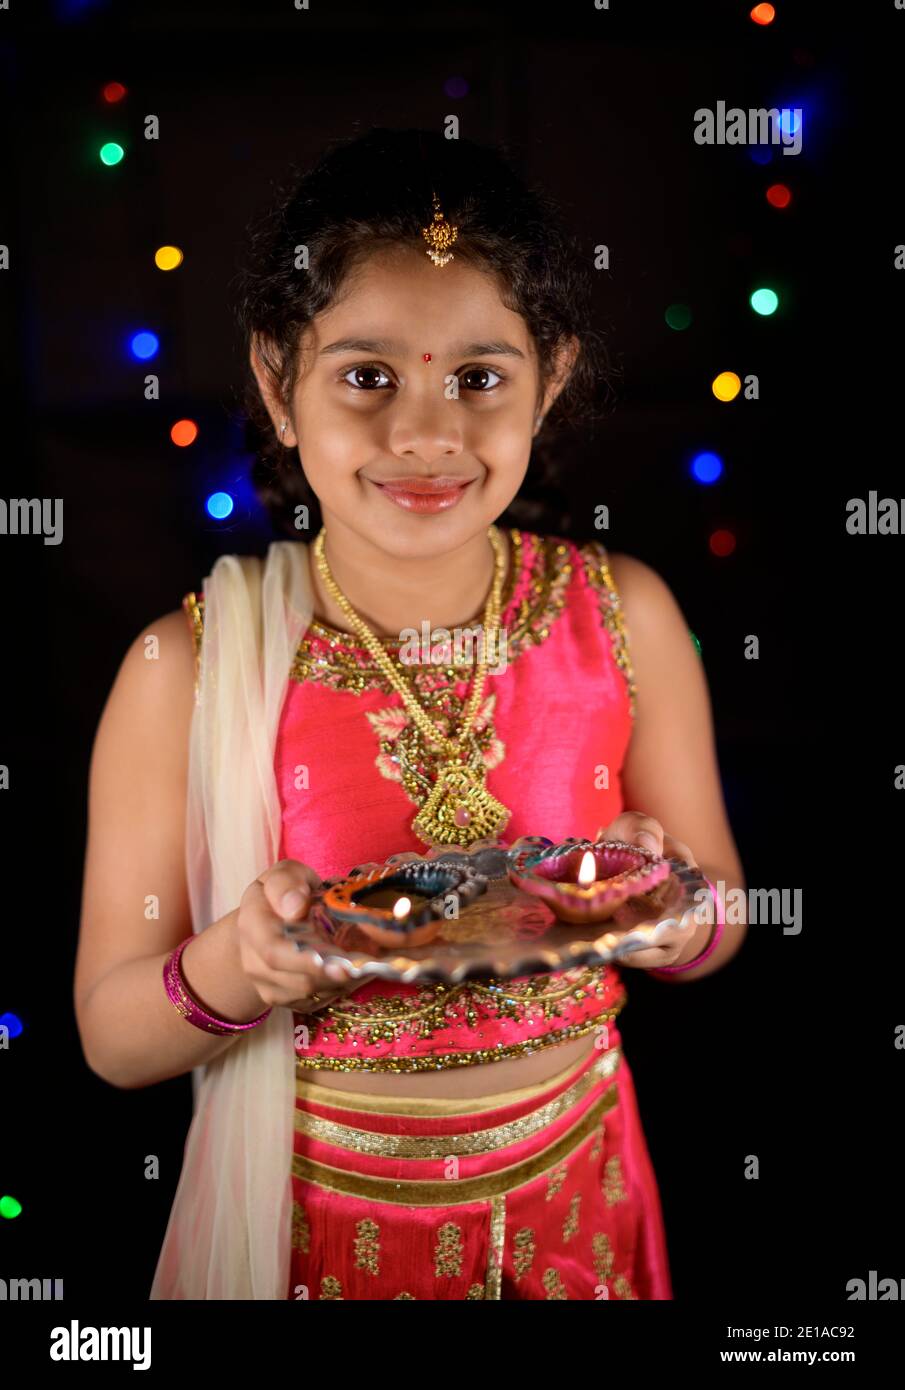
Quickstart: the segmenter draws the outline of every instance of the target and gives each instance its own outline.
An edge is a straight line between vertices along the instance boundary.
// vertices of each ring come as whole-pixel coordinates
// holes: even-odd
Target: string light
[[[159,349],[159,340],[153,332],[147,331],[140,331],[133,335],[130,342],[130,349],[134,357],[140,360],[147,360],[154,357]]]
[[[725,402],[733,400],[738,394],[741,389],[741,380],[736,373],[729,371],[721,372],[713,381],[711,389],[715,397],[719,400]]]
[[[198,435],[198,425],[190,419],[183,419],[178,421],[171,427],[170,436],[173,443],[180,447],[188,447],[194,442]]]
[[[168,271],[176,268],[182,264],[184,257],[180,248],[169,245],[165,245],[158,248],[155,253],[154,259],[156,267],[163,271]]]
[[[222,491],[211,493],[206,502],[206,508],[210,516],[221,521],[232,513],[234,506],[234,501],[229,493]]]

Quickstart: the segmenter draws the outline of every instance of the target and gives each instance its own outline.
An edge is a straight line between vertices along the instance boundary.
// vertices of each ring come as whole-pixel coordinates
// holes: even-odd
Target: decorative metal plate
[[[671,876],[649,893],[632,898],[604,923],[578,926],[562,923],[542,901],[513,887],[508,877],[509,857],[527,848],[544,848],[554,843],[545,837],[530,836],[508,845],[500,839],[478,841],[467,849],[433,849],[423,855],[406,853],[390,856],[384,863],[399,864],[418,859],[469,865],[488,878],[488,890],[462,911],[458,918],[444,922],[440,936],[421,946],[381,949],[354,924],[334,924],[322,906],[322,891],[339,879],[327,880],[315,895],[307,919],[285,927],[286,935],[315,954],[319,963],[337,957],[347,962],[352,979],[377,978],[408,983],[431,982],[456,983],[473,978],[509,979],[525,975],[553,973],[576,966],[613,963],[634,952],[657,944],[672,924],[686,925],[700,900],[695,894],[707,885],[700,873],[680,859],[670,859]],[[345,878],[365,873],[382,865],[372,862],[352,867]]]

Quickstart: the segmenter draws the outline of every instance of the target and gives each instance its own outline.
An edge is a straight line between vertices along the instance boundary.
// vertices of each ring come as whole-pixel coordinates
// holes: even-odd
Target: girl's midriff
[[[378,1095],[419,1098],[432,1096],[454,1098],[485,1097],[539,1084],[589,1055],[595,1049],[595,1034],[575,1038],[533,1054],[486,1064],[463,1067],[445,1067],[434,1071],[406,1074],[369,1073],[364,1071],[348,1073],[327,1070],[305,1069],[305,1080],[337,1090]]]

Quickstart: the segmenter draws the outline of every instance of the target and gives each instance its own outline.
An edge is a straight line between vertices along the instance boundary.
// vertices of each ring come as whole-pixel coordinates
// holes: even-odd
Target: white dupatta
[[[277,729],[293,657],[312,616],[313,596],[306,544],[275,541],[265,558],[220,556],[204,585],[205,608],[197,701],[191,725],[187,812],[187,868],[193,928],[198,933],[236,907],[246,887],[279,858],[281,815],[273,764]],[[194,1074],[194,1115],[186,1142],[183,1166],[149,1298],[153,1299],[286,1299],[291,1246],[291,1177],[295,1076],[291,1010],[275,1007],[267,1020]]]

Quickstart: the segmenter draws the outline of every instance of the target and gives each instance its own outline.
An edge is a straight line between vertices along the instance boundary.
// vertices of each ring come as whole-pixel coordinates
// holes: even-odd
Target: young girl
[[[194,1071],[196,1109],[151,1298],[468,1299],[670,1299],[671,1285],[660,1202],[617,1025],[630,969],[685,983],[717,970],[740,948],[743,930],[706,911],[615,965],[448,986],[351,980],[339,961],[297,946],[286,926],[303,920],[319,881],[398,853],[424,854],[432,844],[534,835],[618,838],[684,859],[732,889],[744,881],[721,795],[706,681],[684,619],[664,581],[638,560],[510,524],[539,430],[590,399],[601,371],[597,337],[588,325],[588,274],[547,199],[527,189],[497,152],[423,133],[377,131],[331,149],[255,231],[241,285],[241,320],[270,440],[257,469],[267,498],[295,539],[272,543],[266,558],[222,556],[199,591],[140,635],[126,655],[101,721],[92,761],[89,840],[74,998],[87,1064],[115,1087],[135,1088]],[[402,660],[403,634],[482,627],[506,656],[491,672],[483,651],[437,646],[431,662]]]

